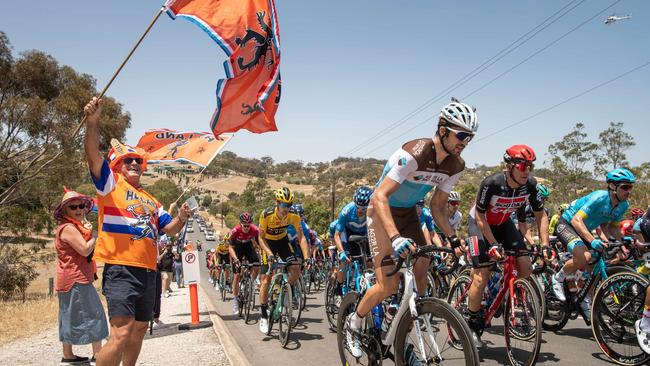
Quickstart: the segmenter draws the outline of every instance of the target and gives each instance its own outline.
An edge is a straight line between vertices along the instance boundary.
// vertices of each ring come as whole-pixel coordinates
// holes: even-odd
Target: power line
[[[648,61],[615,77],[600,83],[590,88],[542,110],[532,115],[511,124],[494,132],[472,141],[472,145],[477,143],[513,127],[519,125],[547,112],[591,92],[611,83],[628,75],[650,65],[650,61]],[[427,119],[412,127],[408,132],[429,121]],[[378,148],[371,151],[371,152],[377,150]],[[364,157],[368,157],[368,155],[364,155]]]
[[[580,97],[590,92],[600,88],[615,81],[624,77],[649,65],[650,65],[650,61],[648,61],[627,71],[617,76],[588,89],[551,106],[544,109],[530,116],[509,125],[494,132],[475,140],[474,140],[473,144],[486,139],[504,131],[510,128],[518,125],[549,111]]]
[[[525,59],[509,69],[502,73],[498,76],[474,91],[461,99],[464,99],[470,96],[508,73],[512,71],[524,63],[559,41],[582,26],[595,18],[615,5],[622,0],[617,0],[608,6],[579,24],[579,25],[575,27],[546,45]],[[394,137],[381,144],[383,145],[393,141],[398,137]],[[409,129],[410,131],[423,124],[424,121],[420,123]],[[364,155],[365,158],[369,153],[378,149],[377,147]],[[406,133],[399,135],[400,137]]]
[[[452,84],[424,103],[395,122],[384,128],[343,155],[347,156],[362,149],[367,145],[375,141],[379,137],[396,127],[404,123],[436,102],[443,96],[461,86],[485,70],[498,61],[512,52],[552,24],[559,20],[586,0],[581,1],[569,9],[552,21],[544,26],[543,25],[558,14],[568,8],[568,7],[577,0],[573,0],[526,33],[498,52],[493,56]],[[530,34],[530,36],[513,48],[512,47]]]
[[[532,54],[528,57],[512,67],[497,76],[473,91],[461,99],[468,98],[489,85],[503,76],[507,74],[540,53],[547,49],[559,41],[583,26],[609,9],[621,1],[622,0],[618,0],[613,3],[596,14],[589,18],[584,21],[561,36],[540,49]]]

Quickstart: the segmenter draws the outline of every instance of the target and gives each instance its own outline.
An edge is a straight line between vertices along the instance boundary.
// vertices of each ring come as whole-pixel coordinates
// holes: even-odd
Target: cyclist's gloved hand
[[[490,246],[488,253],[489,257],[493,259],[498,260],[502,259],[503,255],[503,248],[501,244],[499,243],[495,243]]]
[[[409,251],[415,252],[415,246],[413,240],[399,236],[396,236],[392,241],[392,247],[394,254],[396,258],[401,256],[405,256]]]
[[[596,238],[590,242],[591,246],[594,250],[600,251],[605,245],[606,248],[606,245],[600,239]]]
[[[622,239],[623,242],[628,243],[634,243],[634,238],[630,236],[624,236]]]
[[[457,237],[458,236],[454,234],[449,237],[448,240],[452,248],[455,249],[461,246],[461,239]]]
[[[275,259],[274,255],[268,255],[267,258],[267,262],[268,264],[272,264],[272,263],[276,262],[276,257]]]
[[[339,253],[339,261],[349,261],[348,255],[346,251],[343,251]]]

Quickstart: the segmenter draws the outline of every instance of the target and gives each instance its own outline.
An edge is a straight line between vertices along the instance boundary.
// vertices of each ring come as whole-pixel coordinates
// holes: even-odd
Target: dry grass
[[[23,303],[21,299],[0,302],[0,346],[13,341],[31,336],[52,328],[58,326],[58,298],[55,293],[51,299],[47,296],[49,284],[49,277],[54,277],[56,269],[56,262],[54,261],[45,265],[38,265],[39,277],[31,283],[26,292],[27,301]],[[101,295],[101,278],[103,270],[103,264],[98,264],[97,270],[99,279],[94,282],[93,284],[100,295],[100,298],[105,310],[106,306],[105,298]]]
[[[24,303],[17,301],[0,302],[0,323],[2,326],[0,333],[0,346],[15,340],[31,336],[56,326],[58,322],[58,301],[56,296],[50,299],[46,297],[34,300],[29,300]]]

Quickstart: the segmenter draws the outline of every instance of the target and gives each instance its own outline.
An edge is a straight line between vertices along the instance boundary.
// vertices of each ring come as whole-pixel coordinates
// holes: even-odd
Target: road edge
[[[252,365],[245,355],[243,351],[237,343],[224,322],[212,301],[205,291],[202,285],[200,285],[201,295],[205,300],[204,302],[207,306],[210,319],[213,323],[212,327],[220,342],[231,365],[236,366],[242,365],[251,366]]]

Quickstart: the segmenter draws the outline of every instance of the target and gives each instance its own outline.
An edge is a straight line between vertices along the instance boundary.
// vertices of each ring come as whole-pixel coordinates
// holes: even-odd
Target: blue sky
[[[616,1],[434,1],[320,1],[276,0],[281,34],[283,90],[276,120],[280,132],[257,135],[242,130],[226,148],[246,157],[272,156],[276,160],[326,161],[346,153],[381,130],[408,115],[568,3],[580,5],[527,42],[464,85],[432,102],[430,106],[351,155],[385,159],[407,139],[432,135],[438,110],[453,96],[462,98]],[[588,23],[506,75],[464,100],[476,106],[480,122],[478,139],[649,61],[650,2],[643,0],[622,0]],[[217,79],[223,76],[224,53],[198,27],[182,19],[174,21],[163,15],[109,91],[132,115],[132,127],[127,133],[127,143],[135,144],[145,130],[155,127],[205,131],[215,104],[214,92]],[[56,1],[8,1],[0,14],[0,30],[7,32],[16,53],[29,49],[40,49],[79,71],[95,76],[101,89],[160,6],[161,1],[141,0],[84,1],[76,0]],[[624,121],[626,130],[636,136],[637,145],[627,153],[633,166],[650,159],[650,145],[642,138],[648,135],[648,105],[650,101],[650,65],[619,80],[506,131],[471,144],[463,154],[468,164],[497,164],[508,144],[525,143],[535,148],[539,156],[546,157],[547,146],[567,134],[576,122],[584,122],[592,140],[612,121]],[[602,23],[609,14],[632,14],[633,19],[608,26]]]

